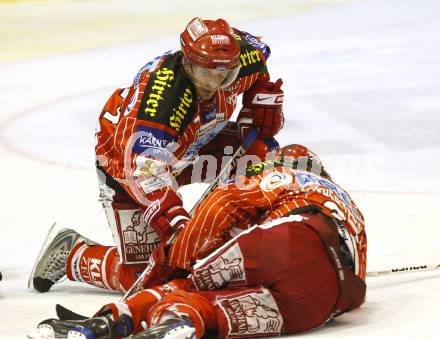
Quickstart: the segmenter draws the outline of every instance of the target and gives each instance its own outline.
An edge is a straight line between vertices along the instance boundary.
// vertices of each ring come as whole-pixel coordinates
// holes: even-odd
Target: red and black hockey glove
[[[149,194],[149,198],[152,202],[146,209],[144,215],[146,223],[153,228],[165,246],[169,245],[176,236],[183,228],[190,219],[188,212],[183,208],[181,199],[177,195],[172,189],[167,188],[155,191]]]
[[[176,268],[167,265],[166,258],[165,247],[163,243],[161,243],[156,247],[154,248],[149,259],[146,269],[145,275],[142,279],[141,285],[143,289],[152,287],[158,285],[162,284],[168,281],[176,270]]]
[[[237,118],[238,130],[240,139],[244,138],[252,127],[257,127],[260,131],[260,137],[264,139],[272,137],[277,134],[284,124],[284,117],[282,107],[284,94],[281,88],[283,81],[279,78],[275,83],[271,82],[256,82],[248,91],[243,94],[243,106]]]

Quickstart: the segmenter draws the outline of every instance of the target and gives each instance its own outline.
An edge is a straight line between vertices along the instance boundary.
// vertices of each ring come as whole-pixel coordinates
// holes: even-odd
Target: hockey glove
[[[147,224],[153,228],[163,243],[167,246],[171,244],[171,243],[180,232],[189,220],[189,215],[182,205],[182,201],[172,189],[167,188],[154,191],[155,192],[150,193],[149,198],[152,202],[145,210],[144,217]]]
[[[256,127],[260,129],[260,138],[270,138],[277,134],[284,124],[284,119],[282,107],[284,94],[281,88],[283,81],[279,78],[275,83],[271,82],[256,82],[248,91],[243,94],[243,106],[237,118],[238,130],[240,139],[244,139],[251,127]]]
[[[165,249],[163,244],[159,244],[159,246],[155,247],[153,250],[141,281],[141,285],[142,289],[150,288],[154,286],[162,284],[170,280],[173,275],[177,270],[176,268],[168,265],[166,261],[166,256]]]

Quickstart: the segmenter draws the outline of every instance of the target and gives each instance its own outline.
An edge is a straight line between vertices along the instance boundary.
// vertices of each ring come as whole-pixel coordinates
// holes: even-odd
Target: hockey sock
[[[90,246],[83,242],[76,245],[72,250],[67,261],[67,276],[69,280],[80,281],[102,288],[108,289],[117,290],[110,280],[111,265],[117,258],[117,253],[115,247],[104,246],[100,245]]]
[[[118,255],[116,247],[111,246],[94,245],[90,246],[83,242],[75,246],[71,252],[67,261],[67,276],[70,280],[77,281],[81,281],[102,288],[123,292],[130,288],[145,268],[146,264],[126,264],[120,263],[120,259]]]

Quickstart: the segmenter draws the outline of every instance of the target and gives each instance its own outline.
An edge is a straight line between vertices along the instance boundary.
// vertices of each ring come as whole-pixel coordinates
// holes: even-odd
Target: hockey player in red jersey
[[[276,149],[277,144],[273,137],[282,127],[284,121],[282,109],[283,96],[282,81],[270,82],[266,64],[271,51],[267,45],[250,34],[231,27],[222,18],[215,21],[194,18],[180,36],[181,51],[168,52],[143,66],[136,75],[131,87],[116,89],[102,110],[97,131],[96,162],[100,183],[100,196],[116,246],[102,246],[86,239],[71,229],[64,229],[49,243],[45,245],[42,255],[38,259],[30,280],[34,288],[41,292],[47,291],[66,274],[69,279],[88,283],[99,287],[121,291],[127,290],[143,270],[153,249],[160,243],[167,244],[171,236],[176,234],[190,218],[182,205],[181,199],[175,192],[179,185],[214,177],[219,170],[227,145],[230,153],[237,148],[251,125],[259,129],[259,138],[247,152],[264,159],[266,152]],[[197,157],[206,154],[214,156],[216,170],[203,169]],[[236,123],[228,123],[237,104],[237,97],[243,93],[243,104]]]
[[[359,307],[365,300],[366,239],[363,216],[347,192],[333,181],[316,155],[301,145],[290,145],[280,150],[278,159],[266,161],[248,168],[245,176],[237,176],[224,186],[218,188],[204,201],[168,253],[166,265],[175,265],[191,272],[187,279],[175,279],[167,283],[142,290],[122,302],[107,305],[99,311],[97,317],[79,321],[49,320],[42,322],[42,330],[77,334],[89,331],[98,339],[135,333],[134,338],[168,338],[190,338],[194,333],[197,338],[214,331],[220,338],[233,338],[271,336],[301,332],[321,325],[336,316]],[[234,236],[240,228],[242,232]]]

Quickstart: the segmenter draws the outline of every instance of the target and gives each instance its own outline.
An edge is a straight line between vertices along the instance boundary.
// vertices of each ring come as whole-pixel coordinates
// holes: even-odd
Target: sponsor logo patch
[[[224,122],[225,120],[225,113],[216,113],[216,121],[219,122]]]
[[[254,100],[251,102],[255,104],[266,105],[280,105],[283,103],[283,99],[284,95],[282,94],[276,94],[278,95],[270,94],[260,94],[256,96],[255,96]]]
[[[124,116],[128,116],[130,112],[131,112],[134,107],[137,100],[137,99],[139,92],[139,88],[140,87],[136,86],[135,91],[128,105],[127,106],[126,113],[125,111]]]
[[[237,81],[233,83],[229,86],[225,88],[224,87],[224,91],[233,91],[237,89],[239,85],[239,82]]]
[[[176,137],[175,137],[163,130],[158,129],[145,126],[139,125],[138,130],[135,136],[135,143],[134,141],[132,152],[141,155],[145,157],[151,157],[162,161],[167,162],[171,160],[173,156],[173,151],[177,148],[177,144],[175,141]]]
[[[210,141],[215,138],[216,135],[226,126],[227,122],[220,122],[222,123],[217,123],[214,128],[210,129],[209,132],[208,132],[204,134],[200,134],[196,141],[189,145],[188,149],[185,154],[182,158],[183,160],[187,160],[192,159],[203,146]]]
[[[175,53],[166,57],[163,61],[160,68],[151,73],[143,94],[138,112],[137,119],[152,122],[169,127],[172,131],[167,131],[172,134],[180,134],[190,122],[196,112],[198,107],[195,94],[191,88],[191,84],[188,78],[184,76],[180,69],[180,53]]]
[[[174,71],[165,67],[161,69],[157,69],[153,74],[151,80],[152,84],[150,88],[151,90],[146,101],[146,106],[144,110],[146,115],[152,117],[156,117],[157,113],[157,107],[159,106],[160,102],[164,100],[164,93],[171,87],[175,77]]]
[[[155,69],[160,61],[162,57],[168,55],[172,53],[172,50],[170,50],[163,54],[163,56],[159,56],[155,57],[152,61],[150,61],[146,64],[139,70],[135,76],[134,81],[134,85],[136,88],[139,84],[139,82],[140,78],[145,71],[151,71]]]
[[[215,121],[217,120],[213,120],[203,125],[197,130],[197,135],[200,136],[201,136],[212,130],[215,126],[217,122]]]
[[[148,194],[166,186],[172,186],[173,182],[171,178],[169,173],[163,173],[161,174],[147,179],[141,182],[140,185],[143,191],[147,194]]]
[[[231,105],[234,105],[234,107],[237,103],[237,94],[235,93],[231,95],[226,98],[227,103]]]
[[[241,67],[246,67],[249,65],[256,64],[260,62],[262,62],[259,52],[256,50],[250,50],[246,49],[245,51],[241,53],[240,57],[240,61]]]
[[[195,18],[194,20],[189,23],[187,27],[187,31],[193,41],[195,41],[201,36],[205,33],[208,32],[208,28],[206,26],[200,18]]]
[[[180,97],[179,95],[179,102],[177,106],[172,109],[173,113],[169,119],[169,124],[172,128],[178,132],[180,132],[183,122],[188,115],[189,109],[194,100],[193,94],[188,86]]]
[[[246,278],[244,268],[244,259],[238,244],[235,244],[228,249],[213,261],[209,263],[209,262],[195,269],[194,268],[193,279],[195,283],[200,289],[207,290],[214,290],[219,289],[224,286],[232,286],[246,283]]]
[[[283,323],[283,319],[273,297],[267,289],[262,289],[262,292],[246,293],[241,295],[231,296],[224,298],[219,297],[216,302],[218,306],[223,312],[227,319],[227,337],[235,337],[233,338],[246,337],[275,336],[280,335]]]
[[[229,38],[227,36],[223,35],[211,35],[210,37],[213,45],[225,45],[229,44]]]
[[[244,38],[253,46],[261,51],[265,57],[266,61],[270,54],[270,50],[267,44],[264,43],[254,36],[250,34],[246,33],[245,35],[244,33]]]
[[[82,279],[85,282],[101,288],[106,288],[102,280],[101,260],[94,258],[87,257],[83,257],[80,261],[80,268]]]
[[[201,115],[202,117],[202,123],[205,124],[215,119],[216,117],[216,107],[214,104],[212,107],[208,109],[203,111]]]
[[[128,263],[140,263],[147,262],[153,250],[155,245],[159,242],[159,238],[156,233],[151,227],[147,225],[140,209],[134,209],[132,210],[117,210],[119,233],[123,236],[121,237],[123,262]],[[152,214],[155,210],[151,210]]]
[[[268,192],[280,187],[287,185],[293,182],[293,178],[292,175],[286,173],[280,172],[272,172],[263,178],[263,179],[260,183],[260,187],[263,191]]]
[[[240,71],[237,79],[253,74],[263,71],[266,68],[264,58],[261,51],[256,47],[251,44],[245,39],[240,39],[242,40],[238,40],[240,47]]]
[[[160,209],[160,204],[159,200],[155,200],[152,204],[149,205],[145,212],[144,217],[145,220],[147,224],[149,224],[151,223],[151,219],[155,216]]]
[[[343,201],[350,211],[356,218],[359,222],[363,224],[363,221],[356,209],[354,207],[348,194],[341,188],[337,185],[331,181],[322,177],[314,175],[314,174],[306,172],[296,172],[296,180],[300,187],[305,187],[311,185],[318,185],[323,186],[331,191],[338,197]],[[325,192],[320,192],[325,195]]]
[[[267,170],[276,167],[281,167],[283,166],[283,162],[279,161],[267,160],[268,161],[261,162],[257,164],[249,166],[246,169],[246,176],[252,176],[257,175],[261,173],[265,170]]]
[[[168,147],[170,143],[174,143],[175,137],[164,131],[159,129],[142,126],[140,125],[138,128],[138,136],[137,143],[140,147],[145,148],[150,146],[164,148]]]

